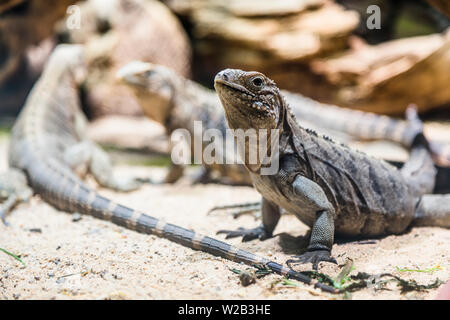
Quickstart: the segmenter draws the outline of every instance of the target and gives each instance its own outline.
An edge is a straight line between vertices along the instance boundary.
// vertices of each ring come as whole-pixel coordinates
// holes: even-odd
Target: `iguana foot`
[[[206,184],[214,182],[214,180],[211,176],[211,171],[206,168],[202,166],[200,170],[197,172],[195,174],[191,183],[192,185],[201,184]]]
[[[165,177],[164,181],[160,183],[165,183],[172,184],[176,182],[183,176],[184,171],[184,167],[185,166],[172,164],[168,172]]]
[[[313,265],[313,269],[316,270],[318,269],[318,265],[321,261],[330,262],[336,264],[337,264],[337,262],[335,258],[331,256],[331,255],[330,251],[326,250],[317,250],[313,251],[308,251],[301,255],[293,257],[296,259],[290,259],[286,261],[286,264],[292,269],[291,265],[289,264],[296,263],[306,263],[311,262]]]
[[[14,209],[14,207],[21,203],[26,202],[30,199],[33,193],[32,189],[28,186],[27,182],[27,178],[23,172],[16,169],[9,169],[7,172],[0,174],[0,220],[4,223],[5,227],[9,225],[6,220],[6,216]]]
[[[252,229],[238,228],[239,229],[234,231],[230,230],[220,230],[216,233],[219,234],[226,234],[226,239],[238,237],[242,237],[242,241],[245,242],[250,241],[255,239],[264,240],[272,237],[272,234],[268,233],[263,226],[260,226]]]
[[[0,209],[0,219],[3,223],[5,226],[9,226],[9,224],[6,220],[6,212],[7,214],[6,210],[2,209]]]

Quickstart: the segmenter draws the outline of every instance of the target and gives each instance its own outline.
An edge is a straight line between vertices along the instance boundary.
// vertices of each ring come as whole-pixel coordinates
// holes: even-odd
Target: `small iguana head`
[[[138,61],[134,61],[120,68],[115,76],[124,84],[132,89],[145,113],[152,119],[160,123],[164,123],[168,117],[172,107],[172,100],[175,93],[173,82],[175,78],[173,71],[166,67],[149,63]]]
[[[275,82],[265,76],[261,73],[253,71],[247,72],[236,69],[225,69],[217,74],[215,78],[214,85],[225,111],[229,126],[233,129],[247,129],[251,128],[258,129],[274,129],[278,127],[283,106],[283,102]]]

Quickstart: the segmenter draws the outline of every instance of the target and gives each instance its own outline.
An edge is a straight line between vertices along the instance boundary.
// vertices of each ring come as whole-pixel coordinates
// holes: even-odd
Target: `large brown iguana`
[[[235,231],[221,230],[229,237],[243,236],[243,242],[258,238],[262,240],[271,237],[280,217],[280,208],[293,214],[312,228],[310,242],[307,251],[297,258],[300,263],[312,262],[315,269],[320,261],[337,262],[331,255],[335,233],[344,236],[374,236],[400,233],[413,223],[418,221],[430,225],[450,227],[450,196],[423,195],[432,191],[435,179],[435,170],[425,137],[419,132],[413,140],[410,158],[400,170],[384,161],[373,158],[304,129],[299,125],[275,83],[261,73],[226,68],[215,76],[215,87],[224,109],[230,129],[255,130],[257,134],[269,130],[277,130],[278,137],[270,131],[269,137],[277,137],[274,141],[267,139],[253,144],[251,139],[241,140],[245,153],[244,161],[255,187],[262,194],[262,225],[253,229],[239,229]],[[267,162],[260,158],[254,163],[250,162],[249,153],[264,146],[270,151],[274,142],[279,146],[275,152],[265,153]],[[279,169],[270,174],[264,174],[264,170],[275,161],[279,162]],[[419,121],[410,116],[411,121]]]
[[[179,75],[167,67],[138,61],[134,61],[121,68],[117,74],[118,78],[125,84],[133,89],[141,106],[148,117],[164,125],[169,136],[174,130],[181,128],[187,129],[191,134],[191,138],[195,139],[194,121],[202,121],[203,129],[218,129],[224,133],[227,127],[224,113],[219,100],[215,92]],[[322,104],[298,94],[285,91],[281,91],[290,105],[294,115],[298,118],[324,128],[345,133],[359,139],[368,140],[388,140],[398,143],[409,149],[418,129],[410,122],[399,120],[385,116]],[[225,165],[204,165],[204,180],[212,170],[218,171],[229,183],[246,184],[251,184],[250,178],[242,166],[235,164]],[[435,161],[442,165],[450,165],[450,147],[432,141],[431,147]],[[183,167],[174,164],[165,181],[174,182],[182,175]],[[208,145],[210,141],[204,141],[204,146]]]
[[[251,265],[262,265],[277,273],[311,284],[311,279],[282,265],[223,242],[181,227],[163,221],[117,203],[100,195],[84,183],[74,172],[74,168],[86,167],[101,184],[121,190],[127,190],[134,187],[134,182],[121,182],[113,177],[111,170],[104,170],[105,166],[110,168],[103,152],[96,146],[85,140],[83,133],[83,118],[77,96],[77,72],[82,62],[82,47],[71,45],[60,45],[53,52],[40,79],[33,89],[12,130],[9,152],[9,163],[11,171],[3,176],[4,181],[0,181],[1,192],[7,199],[0,211],[1,216],[12,209],[15,204],[28,198],[33,192],[39,194],[44,200],[60,210],[90,215],[142,233],[154,234],[193,249],[202,251],[240,263]],[[331,287],[318,282],[314,286],[330,292],[337,292]]]

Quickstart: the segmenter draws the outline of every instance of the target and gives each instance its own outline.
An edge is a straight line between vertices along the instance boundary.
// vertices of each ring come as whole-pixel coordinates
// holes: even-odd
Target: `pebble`
[[[81,220],[82,218],[81,214],[79,213],[74,213],[72,216],[72,222],[77,222]]]
[[[256,279],[255,274],[246,270],[244,270],[239,274],[239,278],[242,285],[245,287],[251,284],[256,282]]]
[[[56,281],[57,284],[60,284],[65,282],[65,278],[61,277],[59,277]]]

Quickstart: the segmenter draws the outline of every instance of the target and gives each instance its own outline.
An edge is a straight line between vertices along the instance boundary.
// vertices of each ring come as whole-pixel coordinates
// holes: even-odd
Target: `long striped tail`
[[[46,201],[61,210],[89,215],[99,218],[141,233],[153,234],[193,249],[198,250],[239,263],[244,263],[248,265],[263,265],[278,274],[309,284],[313,284],[312,279],[287,267],[236,247],[224,242],[169,223],[117,203],[100,195],[74,176],[63,171],[52,169],[45,165],[37,164],[31,171],[29,175],[33,189]],[[313,286],[324,291],[334,293],[339,293],[337,289],[316,281]]]
[[[413,122],[393,118],[388,116],[330,105],[321,103],[301,95],[283,91],[283,93],[290,104],[292,111],[298,119],[307,120],[329,129],[345,133],[362,140],[386,140],[398,143],[406,148],[410,149],[417,134],[421,129],[416,127]],[[434,141],[430,143],[430,147],[435,163],[445,167],[450,166],[450,146],[439,142]]]

